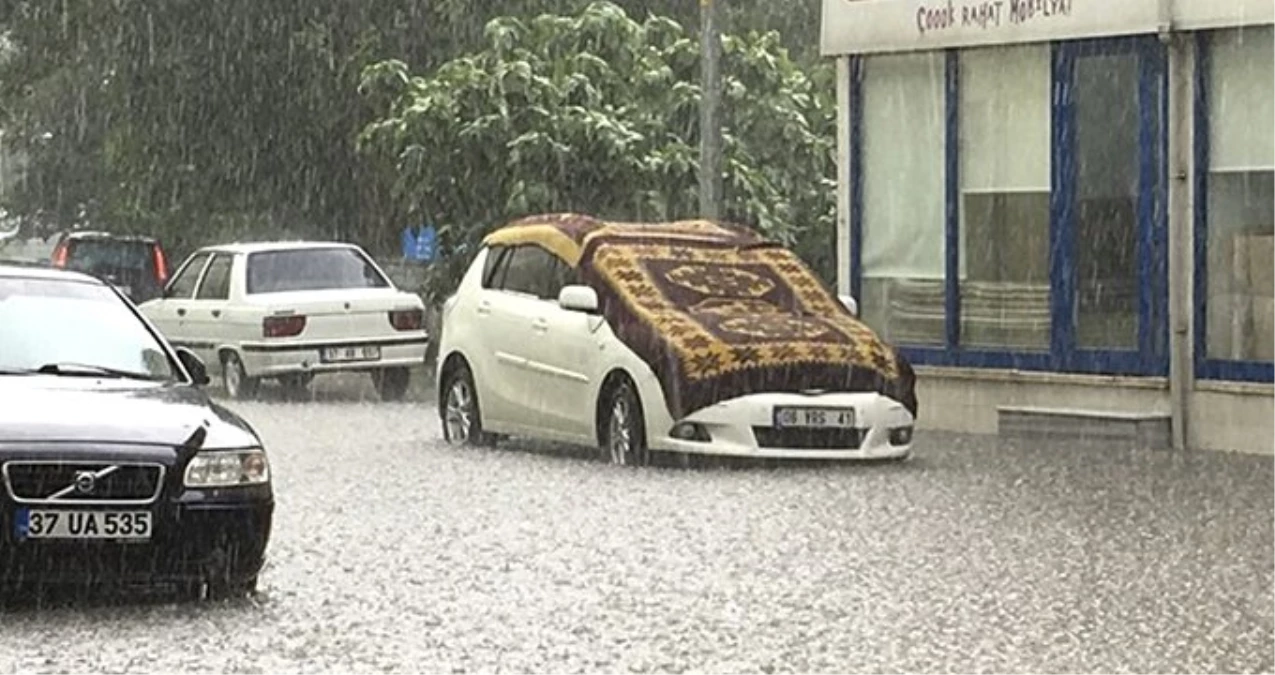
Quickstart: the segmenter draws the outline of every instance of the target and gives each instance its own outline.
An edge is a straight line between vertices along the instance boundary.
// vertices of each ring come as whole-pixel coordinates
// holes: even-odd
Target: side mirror
[[[842,303],[851,314],[857,318],[859,315],[857,301],[851,295],[840,295],[839,298]]]
[[[202,359],[189,349],[185,347],[177,347],[175,351],[182,365],[190,375],[193,381],[196,386],[203,386],[209,384],[210,380],[206,366]]]
[[[595,290],[590,287],[582,285],[569,285],[562,288],[558,297],[559,306],[567,310],[588,313],[596,313],[599,308],[599,300]]]

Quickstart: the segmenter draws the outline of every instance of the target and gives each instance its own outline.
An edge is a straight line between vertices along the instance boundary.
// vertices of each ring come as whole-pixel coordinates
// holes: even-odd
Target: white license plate
[[[15,531],[18,539],[114,539],[145,540],[151,538],[152,524],[152,513],[148,511],[104,511],[21,509],[15,513]]]
[[[791,407],[777,407],[774,412],[775,427],[782,428],[853,428],[855,424],[855,410],[851,408],[813,408]]]
[[[379,346],[350,346],[348,347],[334,347],[324,348],[321,352],[321,357],[324,362],[330,362],[375,361],[381,359],[381,351]]]

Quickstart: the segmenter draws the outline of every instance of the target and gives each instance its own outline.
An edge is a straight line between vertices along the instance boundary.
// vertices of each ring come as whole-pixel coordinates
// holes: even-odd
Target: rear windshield
[[[102,239],[71,240],[68,244],[68,267],[78,270],[92,273],[107,270],[141,270],[150,274],[154,274],[154,260],[150,242],[137,241]]]
[[[298,291],[390,287],[389,282],[359,250],[343,247],[315,249],[301,249],[253,253],[248,256],[246,286],[246,293],[253,294]]]

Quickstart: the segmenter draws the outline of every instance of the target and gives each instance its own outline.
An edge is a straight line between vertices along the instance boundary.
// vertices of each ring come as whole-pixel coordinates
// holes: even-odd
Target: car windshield
[[[161,344],[124,302],[107,287],[74,281],[0,277],[0,374],[27,373],[39,370],[54,373],[96,374],[159,380],[175,380],[177,375]]]
[[[346,247],[334,247],[258,252],[248,256],[246,291],[250,294],[319,290],[389,287],[389,282],[359,250]]]
[[[92,273],[102,270],[138,270],[153,275],[154,269],[154,257],[149,243],[142,241],[107,239],[82,239],[71,241],[68,246],[68,267],[78,270]]]

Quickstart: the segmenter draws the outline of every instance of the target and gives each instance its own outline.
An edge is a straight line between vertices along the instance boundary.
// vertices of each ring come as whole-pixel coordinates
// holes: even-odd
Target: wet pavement
[[[1270,457],[1118,451],[1076,447],[1009,447],[987,438],[919,434],[915,458],[904,464],[731,465],[706,469],[612,467],[578,452],[508,443],[492,451],[443,446],[432,403],[363,403],[370,386],[318,380],[316,401],[233,404],[261,430],[271,450],[279,502],[269,560],[256,598],[224,603],[178,603],[166,596],[51,599],[46,607],[20,607],[0,613],[0,672],[518,672],[804,672],[1246,672],[1275,670],[1272,584],[1275,484]]]

